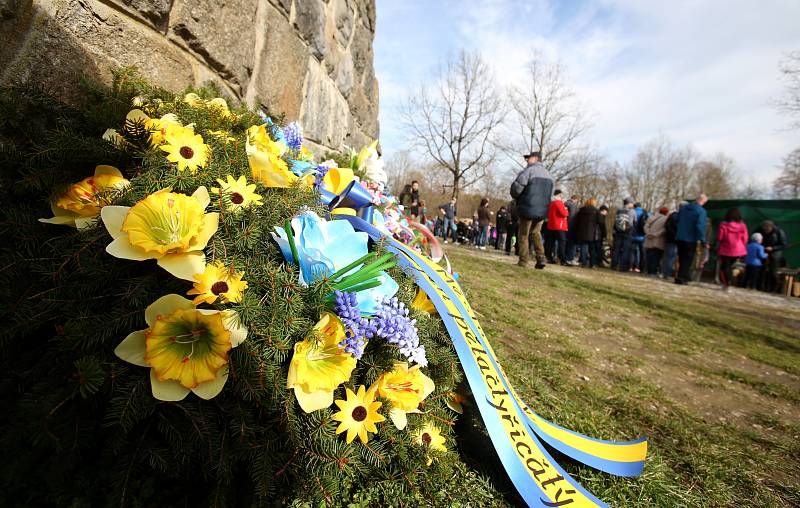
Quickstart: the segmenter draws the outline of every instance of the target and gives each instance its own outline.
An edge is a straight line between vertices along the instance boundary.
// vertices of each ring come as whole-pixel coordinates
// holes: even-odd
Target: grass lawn
[[[548,266],[544,271],[514,266],[515,258],[455,246],[446,251],[488,336],[519,395],[539,414],[556,423],[594,437],[627,441],[643,434],[649,438],[648,460],[642,477],[621,479],[566,460],[560,462],[588,490],[612,506],[691,506],[800,506],[800,299],[788,299],[736,289],[727,294],[710,285],[680,287],[658,280],[600,270]]]

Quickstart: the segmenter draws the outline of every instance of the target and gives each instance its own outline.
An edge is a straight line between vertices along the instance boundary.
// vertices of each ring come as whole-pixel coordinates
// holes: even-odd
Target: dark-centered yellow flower
[[[194,276],[196,281],[192,289],[188,291],[187,295],[196,295],[193,301],[194,304],[206,303],[211,304],[219,299],[223,303],[238,303],[242,301],[243,292],[248,286],[247,282],[242,280],[245,272],[236,272],[218,260],[207,265],[205,271]]]
[[[177,163],[178,171],[188,170],[192,174],[197,172],[198,168],[205,167],[208,161],[210,149],[204,142],[202,137],[198,134],[195,134],[193,129],[189,127],[183,127],[175,125],[169,128],[166,132],[165,139],[166,143],[159,148],[167,153],[167,159],[171,162]]]
[[[346,400],[335,400],[336,405],[341,409],[331,417],[340,423],[335,433],[339,434],[346,431],[346,443],[351,443],[357,435],[363,444],[368,442],[368,433],[377,433],[377,428],[375,424],[384,421],[385,417],[377,412],[382,404],[374,400],[374,392],[366,390],[362,384],[355,393],[347,387],[346,392]]]

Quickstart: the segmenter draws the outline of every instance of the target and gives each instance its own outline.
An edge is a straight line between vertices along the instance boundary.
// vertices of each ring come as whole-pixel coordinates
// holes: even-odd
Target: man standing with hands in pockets
[[[524,156],[527,161],[527,165],[517,176],[510,189],[510,193],[516,204],[516,209],[519,219],[518,235],[519,257],[518,266],[524,267],[528,265],[529,255],[529,235],[532,227],[534,238],[534,246],[536,257],[536,269],[542,269],[546,266],[544,249],[541,233],[542,226],[547,213],[553,190],[554,184],[552,177],[547,170],[541,163],[541,152],[535,151]]]

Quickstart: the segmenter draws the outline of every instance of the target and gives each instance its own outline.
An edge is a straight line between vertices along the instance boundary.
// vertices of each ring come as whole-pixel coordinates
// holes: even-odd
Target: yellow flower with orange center
[[[315,335],[295,344],[287,378],[287,388],[293,389],[297,400],[303,410],[308,413],[330,406],[333,402],[333,392],[340,384],[349,380],[356,365],[356,359],[339,345],[345,337],[345,330],[339,318],[330,313],[324,313],[314,327]]]
[[[357,435],[363,444],[368,442],[368,433],[377,433],[377,428],[375,424],[384,421],[385,417],[377,412],[382,403],[374,400],[374,394],[373,390],[367,391],[362,384],[355,393],[350,389],[346,388],[346,400],[335,400],[340,411],[332,415],[333,420],[340,422],[335,434],[346,432],[346,443],[351,443]]]
[[[370,389],[391,402],[389,417],[397,428],[401,430],[407,426],[407,413],[417,413],[419,404],[436,388],[431,379],[421,372],[419,364],[409,368],[407,363],[399,362],[394,364],[394,369],[390,372],[383,373],[375,382]]]
[[[165,138],[166,144],[159,146],[161,150],[167,153],[167,160],[177,164],[179,171],[187,170],[194,175],[200,167],[205,167],[208,163],[210,152],[209,146],[204,143],[202,136],[195,134],[193,128],[187,127],[176,126],[172,126],[166,131]]]
[[[115,354],[120,358],[136,365],[151,368],[150,374],[153,396],[160,400],[173,401],[182,400],[190,391],[205,399],[213,398],[223,389],[228,375],[229,351],[247,338],[247,329],[238,322],[238,314],[230,310],[224,311],[197,309],[192,302],[176,294],[170,294],[158,299],[145,310],[145,318],[148,328],[131,333],[115,348]]]
[[[247,131],[246,151],[253,178],[259,180],[267,187],[276,187],[285,188],[290,186],[299,178],[289,170],[287,162],[281,158],[288,148],[284,143],[271,140],[267,132],[265,124],[251,126]]]
[[[168,188],[155,192],[131,207],[107,206],[102,209],[101,215],[107,230],[114,240],[105,248],[108,253],[118,258],[134,260],[156,259],[158,265],[177,277],[191,281],[195,280],[194,275],[205,271],[205,255],[203,250],[218,227],[219,214],[204,212],[210,201],[207,189],[200,186],[192,196],[174,193]]]
[[[244,289],[248,287],[247,282],[242,280],[245,272],[237,272],[226,266],[218,260],[207,265],[205,271],[194,275],[196,281],[192,289],[188,291],[187,295],[199,295],[194,298],[193,303],[198,304],[203,303],[212,304],[218,299],[223,303],[238,303],[242,301]]]
[[[80,229],[86,228],[94,224],[95,220],[100,213],[101,208],[107,204],[115,191],[121,190],[128,186],[130,182],[124,178],[119,170],[111,166],[100,165],[95,168],[94,175],[72,185],[51,205],[54,217],[46,219],[39,219],[40,222],[66,225]]]

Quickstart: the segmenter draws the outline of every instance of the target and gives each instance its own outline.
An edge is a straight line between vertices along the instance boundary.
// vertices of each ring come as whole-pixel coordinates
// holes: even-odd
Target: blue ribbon
[[[372,194],[359,183],[355,180],[352,180],[341,193],[337,195],[321,187],[320,190],[322,203],[326,205],[332,211],[337,208],[349,208],[355,210],[358,216],[371,226],[374,213],[373,200]]]
[[[398,264],[408,270],[435,305],[450,335],[488,432],[504,468],[520,494],[530,506],[558,506],[558,500],[551,502],[552,497],[533,481],[518,458],[506,435],[496,409],[490,402],[492,398],[483,382],[479,368],[462,333],[454,319],[447,311],[439,292],[429,283],[428,278],[437,284],[439,288],[456,307],[464,320],[483,347],[486,354],[499,374],[501,372],[483,339],[469,312],[464,308],[450,286],[433,270],[424,262],[420,263],[420,268],[427,277],[420,276],[410,260],[417,254],[390,238],[386,249],[399,255]],[[607,506],[582,487],[565,471],[556,463],[538,439],[538,435],[522,409],[512,396],[512,402],[533,432],[530,436],[541,454],[547,459],[553,470],[573,487],[599,506]],[[387,237],[381,231],[356,217],[344,216],[357,230],[367,232],[375,241]],[[503,384],[508,392],[509,383],[500,375]]]

